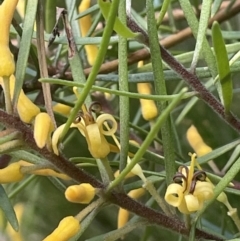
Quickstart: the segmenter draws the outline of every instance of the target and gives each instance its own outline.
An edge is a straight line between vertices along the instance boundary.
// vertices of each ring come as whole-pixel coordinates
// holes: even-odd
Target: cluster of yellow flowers
[[[178,171],[174,178],[175,183],[169,185],[166,192],[165,196],[165,200],[171,205],[178,208],[180,212],[187,214],[200,210],[202,208],[204,201],[211,199],[213,195],[213,185],[206,180],[206,176],[205,172],[201,171],[194,172],[196,154],[191,154],[191,165],[189,168],[185,166],[180,166]]]
[[[184,166],[180,166],[177,173],[173,178],[174,182],[168,186],[164,197],[166,202],[185,214],[190,214],[201,209],[205,201],[212,199],[214,186],[208,179],[205,172],[201,170],[195,171],[194,168],[196,164],[196,154],[192,154],[190,167]],[[113,116],[109,114],[100,114],[96,119],[94,113],[99,110],[100,105],[94,101],[88,108],[84,105],[75,120],[70,127],[78,129],[81,134],[85,137],[90,152],[93,157],[97,159],[105,159],[111,150],[111,146],[107,141],[106,136],[112,136],[119,151],[121,146],[114,135],[117,129],[117,123]],[[38,147],[41,148],[46,147],[57,155],[59,155],[58,143],[63,130],[66,124],[61,125],[54,132],[54,125],[50,117],[47,113],[40,111],[39,107],[32,102],[22,90],[21,90],[17,104],[17,114],[24,123],[31,124],[34,130],[34,138]],[[12,17],[17,4],[19,0],[5,0],[0,7],[0,16],[4,16],[4,22],[0,22],[0,29],[1,33],[0,40],[0,84],[3,88],[5,96],[6,110],[9,114],[13,114],[12,103],[16,79],[14,75],[15,67],[15,63],[9,47],[9,30]],[[71,177],[49,168],[40,168],[36,165],[21,160],[7,166],[6,168],[0,169],[0,183],[3,184],[20,181],[28,174],[42,175],[56,177],[65,180],[71,180]],[[61,220],[57,228],[42,241],[66,241],[73,237],[79,232],[81,225],[82,217],[78,215],[76,217],[68,216]],[[70,185],[65,191],[65,197],[68,201],[73,203],[90,204],[98,192],[98,190],[88,183],[83,183],[76,185]],[[129,196],[135,199],[140,198],[147,190],[157,202],[163,211],[167,210],[163,201],[159,196],[152,183],[147,180],[144,175],[140,165],[136,164],[128,175],[138,175],[143,182],[143,186],[128,193]],[[200,156],[210,152],[212,149],[204,143],[196,128],[192,126],[187,133],[188,140],[196,153]],[[155,102],[151,100],[140,100],[142,113],[145,120],[150,121],[154,119],[158,113]],[[129,211],[120,208],[118,216],[118,228],[123,227],[127,222],[129,218]],[[83,37],[86,35],[90,27],[91,19],[89,15],[79,19]],[[98,50],[96,46],[90,46],[86,45],[85,48],[87,53],[89,64],[92,65],[96,54]],[[217,198],[229,208],[229,215],[238,220],[236,216],[236,209],[233,209],[228,202],[226,195],[223,193]],[[138,84],[138,92],[142,94],[151,94],[151,86],[148,84]],[[90,5],[90,0],[82,0],[79,9],[80,12],[85,11]],[[70,108],[60,104],[55,106],[55,112],[64,109],[65,115],[69,114]],[[128,165],[132,160],[128,157]],[[111,128],[108,126],[111,122]],[[91,208],[87,212],[91,212]]]

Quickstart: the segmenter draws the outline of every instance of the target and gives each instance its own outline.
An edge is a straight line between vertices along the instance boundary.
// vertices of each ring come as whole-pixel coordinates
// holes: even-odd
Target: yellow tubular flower
[[[51,134],[54,129],[54,126],[50,117],[47,113],[42,113],[44,112],[40,113],[36,116],[34,124],[34,138],[38,147],[41,148],[42,148],[51,141]]]
[[[178,208],[181,213],[188,214],[199,210],[202,208],[204,201],[211,199],[213,196],[213,185],[209,182],[206,181],[206,176],[205,172],[201,171],[196,171],[194,174],[194,170],[196,154],[192,154],[191,159],[191,166],[189,167],[184,166],[180,166],[178,171],[174,178],[175,183],[169,185],[167,189],[165,194],[165,198],[166,202],[173,206]]]
[[[58,144],[58,142],[62,132],[63,132],[63,130],[66,124],[63,124],[59,126],[54,132],[52,138],[52,146],[53,152],[57,155],[59,155]]]
[[[68,216],[61,220],[58,226],[50,235],[46,237],[43,241],[67,241],[75,235],[77,234],[80,229],[80,225],[78,220],[72,216]]]
[[[206,144],[203,140],[199,133],[194,125],[191,125],[189,129],[187,130],[187,134],[186,134],[188,142],[195,152],[199,157],[204,155],[212,151],[212,148],[207,145]]]
[[[34,170],[29,169],[29,172],[27,171],[28,174],[32,174],[44,176],[50,176],[59,178],[65,180],[71,180],[71,178],[65,174],[57,172],[51,169],[40,169],[36,170],[32,169]],[[23,160],[20,160],[19,162],[22,168],[23,167],[34,167],[34,164],[27,162]]]
[[[149,121],[153,119],[158,115],[158,111],[155,102],[152,100],[144,99],[140,99],[141,109],[143,118],[147,121]],[[137,89],[139,94],[151,94],[151,85],[148,83],[137,83]],[[138,67],[144,66],[143,65],[143,61],[141,61],[138,63]]]
[[[0,183],[3,184],[14,182],[16,182],[20,181],[24,178],[24,174],[22,173],[21,172],[21,166],[19,162],[15,162],[2,169],[0,169]]]
[[[124,226],[128,222],[129,218],[129,214],[130,214],[128,210],[121,208],[120,207],[118,214],[118,229]],[[128,196],[134,199],[137,199],[144,195],[145,191],[146,192],[144,188],[140,188],[132,190],[128,193]]]
[[[205,143],[202,138],[198,132],[198,131],[194,125],[191,125],[186,134],[187,139],[190,145],[193,149],[199,158],[200,157],[212,151],[212,148]],[[209,160],[208,164],[216,174],[221,174],[221,172],[213,160]]]
[[[40,111],[39,107],[32,102],[24,93],[22,89],[17,103],[17,108],[20,119],[24,122],[29,124],[30,123],[31,123],[35,116],[40,113]],[[15,77],[16,76],[12,75],[10,77],[10,91],[11,99],[13,99],[13,96],[15,84]],[[0,76],[0,86],[1,84],[4,90],[3,80]]]
[[[131,178],[131,177],[135,176],[135,174],[131,172],[129,172],[125,177],[125,179]],[[118,170],[114,173],[114,177],[117,178],[119,175],[119,170]]]
[[[88,146],[89,151],[94,158],[100,158],[98,159],[105,158],[109,154],[110,150],[110,146],[105,137],[106,136],[110,136],[117,131],[117,123],[113,117],[109,114],[102,114],[95,120],[91,112],[91,108],[96,103],[93,103],[90,107],[88,111],[84,107],[82,113],[77,117],[75,123],[71,124],[71,128],[76,127],[86,139]],[[65,124],[64,124],[57,128],[53,135],[52,140],[52,147],[55,154],[57,155],[59,154],[57,146],[60,136],[64,128]],[[108,130],[103,129],[103,125],[106,120],[112,123],[112,129]]]
[[[72,108],[70,106],[60,103],[58,103],[53,106],[53,111],[56,112],[57,112],[63,115],[67,116],[69,115]]]
[[[83,37],[85,37],[87,34],[90,28],[92,23],[91,16],[90,14],[87,15],[79,19],[79,24],[82,36]],[[98,53],[98,49],[96,45],[85,45],[84,47],[86,52],[88,61],[90,65],[93,65],[95,61],[96,57]],[[91,0],[82,0],[80,4],[78,9],[80,14],[82,12],[83,12],[89,8],[91,3]]]
[[[73,185],[68,187],[65,192],[65,196],[68,201],[75,203],[87,204],[91,202],[94,197],[96,192],[94,187],[91,184],[87,183],[83,183],[79,185]]]
[[[51,169],[39,169],[41,170],[37,170],[30,172],[32,174],[44,176],[48,176],[55,177],[65,180],[71,180],[71,179],[68,175],[61,173],[59,173]]]
[[[9,77],[10,76],[14,73],[15,69],[15,64],[14,59],[11,52],[9,48],[9,32],[11,23],[16,6],[18,2],[18,0],[5,0],[0,6],[0,34],[1,32],[0,39],[0,54],[1,52],[0,59],[0,76],[5,76]]]

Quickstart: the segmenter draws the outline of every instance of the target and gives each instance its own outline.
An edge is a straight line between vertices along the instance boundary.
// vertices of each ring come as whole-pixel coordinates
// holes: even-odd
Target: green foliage
[[[151,1],[132,1],[134,9],[130,10],[129,1],[111,0],[91,1],[91,6],[79,14],[78,7],[86,1],[41,1],[23,1],[25,12],[21,15],[20,7],[16,10],[10,31],[10,49],[16,62],[16,84],[13,93],[8,93],[9,103],[13,105],[13,113],[6,108],[6,86],[0,76],[0,84],[3,88],[0,100],[0,178],[5,175],[3,170],[9,163],[24,160],[18,172],[27,176],[21,182],[0,185],[0,236],[13,241],[9,227],[20,230],[21,240],[42,240],[53,231],[64,217],[73,216],[80,222],[81,228],[68,241],[125,240],[238,240],[240,229],[239,213],[240,177],[240,141],[239,98],[239,87],[240,51],[238,22],[240,7],[240,1],[215,0],[197,1]],[[165,203],[164,198],[167,189],[173,181],[182,187],[188,175],[186,166],[190,165],[189,152],[204,153],[196,158],[204,173],[198,177],[197,166],[188,191],[184,190],[181,196],[193,195],[198,182],[212,181],[213,186],[212,195],[199,210],[189,215],[180,213],[178,209]],[[57,130],[49,131],[46,137],[32,135],[35,128],[42,133],[48,128],[47,122],[37,126],[33,123],[23,123],[18,117],[18,110],[23,104],[22,92],[44,112],[50,113],[46,99],[52,103]],[[69,186],[87,182],[92,185],[96,194],[94,200],[88,204],[70,203],[63,195]],[[142,116],[143,105],[140,99],[153,100],[159,113],[152,120],[145,120]],[[119,207],[130,211],[129,223],[117,229]],[[86,37],[82,37],[79,19],[90,15],[92,23]],[[93,66],[89,66],[86,45],[96,45],[98,49]],[[136,201],[129,198],[126,194],[142,186],[146,189],[145,194]],[[199,136],[189,139],[186,134],[192,124],[196,127]],[[150,93],[139,93],[139,83],[150,83]],[[36,144],[36,138],[45,138],[46,147],[40,149]],[[227,196],[230,206],[217,198],[223,191]],[[107,113],[112,116],[104,123],[97,121]],[[118,169],[122,171],[116,178],[112,176]],[[39,42],[39,36],[44,36],[45,44]],[[124,179],[131,171],[135,177]],[[53,153],[54,148],[59,148],[59,156]],[[22,215],[17,208],[18,203],[23,209]],[[139,61],[145,61],[142,67],[137,66]],[[40,13],[39,8],[43,6],[43,17]],[[45,91],[49,83],[52,89]],[[15,171],[6,177],[14,177]],[[52,43],[46,46],[51,37]],[[103,157],[97,154],[108,153]],[[109,132],[115,128],[114,135]],[[142,3],[147,8],[142,10]],[[204,178],[205,173],[210,180]],[[35,20],[38,28],[36,33]],[[174,194],[173,199],[179,197]]]

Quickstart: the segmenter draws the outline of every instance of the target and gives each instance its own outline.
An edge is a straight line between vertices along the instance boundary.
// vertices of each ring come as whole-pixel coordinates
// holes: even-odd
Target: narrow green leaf
[[[36,17],[36,13],[38,0],[27,1],[26,16],[25,14],[24,24],[21,42],[20,43],[18,58],[16,65],[16,79],[17,79],[15,87],[13,100],[13,104],[14,108],[16,106],[18,97],[22,88],[26,71],[27,64],[29,56],[30,47],[31,47],[33,28],[34,28],[34,24]]]
[[[17,231],[18,231],[19,227],[17,218],[15,212],[3,187],[0,184],[0,207],[3,211],[5,215],[5,216],[11,225],[14,230]]]
[[[223,99],[223,104],[225,108],[225,112],[228,113],[230,110],[231,105],[233,96],[233,89],[232,82],[231,73],[229,65],[228,55],[226,49],[219,24],[216,22],[214,22],[212,28],[212,33],[213,45],[217,63],[219,75],[219,79],[220,81]]]
[[[116,33],[125,38],[134,38],[139,35],[133,32],[126,26],[120,21],[118,17],[115,18],[114,26],[113,28]],[[98,0],[98,3],[102,13],[106,21],[108,20],[108,15],[110,10],[111,4],[112,3],[108,0],[107,1],[99,0]]]
[[[202,50],[203,42],[205,38],[205,34],[207,29],[209,20],[211,7],[212,3],[212,0],[203,0],[202,5],[202,9],[199,22],[199,27],[196,40],[197,40],[196,44],[193,58],[191,66],[191,69],[195,69],[200,55]]]
[[[89,8],[83,12],[80,13],[76,15],[75,20],[76,20],[83,17],[88,15],[99,9],[99,7],[96,3],[96,5],[94,5]]]
[[[45,17],[44,15],[45,19],[45,31],[50,34],[53,29],[56,23],[56,11],[57,1],[55,0],[46,0],[45,7],[45,13],[44,11]]]
[[[162,22],[163,19],[166,13],[171,2],[171,0],[166,0],[164,1],[163,1],[159,15],[157,22],[157,27],[159,27]]]

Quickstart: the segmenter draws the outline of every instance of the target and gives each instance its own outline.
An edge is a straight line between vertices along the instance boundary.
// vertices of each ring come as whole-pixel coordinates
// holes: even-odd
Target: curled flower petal
[[[195,196],[191,194],[187,194],[189,195],[185,195],[184,197],[186,204],[187,208],[189,211],[190,212],[194,212],[200,210],[202,206],[202,202]]]
[[[213,185],[211,183],[207,182],[202,182],[198,181],[196,184],[195,189],[193,195],[199,198],[200,199],[205,200],[203,201],[211,199],[213,196]]]
[[[53,130],[54,130],[54,126],[50,117],[47,113],[41,112],[43,113],[40,113],[36,116],[34,124],[34,138],[39,148],[43,148],[50,140],[50,136]]]
[[[58,144],[59,139],[62,132],[66,124],[63,124],[59,126],[54,132],[52,138],[52,146],[53,152],[57,155],[59,155]]]
[[[107,141],[104,136],[100,131],[98,126],[97,123],[96,123],[86,126],[86,131],[88,135],[86,138],[88,144],[88,148],[92,156],[96,158],[105,158],[110,152],[110,147]]]
[[[67,188],[65,192],[65,196],[67,200],[74,203],[78,203],[87,204],[91,202],[91,201],[94,197],[96,192],[94,187],[88,183],[83,183],[79,185],[72,185]]]
[[[189,211],[186,203],[185,198],[183,198],[182,201],[178,207],[177,207],[180,212],[184,214],[189,214],[193,213]]]
[[[113,116],[109,114],[102,114],[96,119],[96,123],[97,123],[102,134],[107,136],[111,136],[116,132],[117,128],[117,123]],[[111,123],[111,128],[108,130],[104,130],[103,128],[103,124],[106,120],[107,123],[107,121]]]
[[[173,183],[169,185],[165,194],[165,197],[164,197],[167,203],[175,207],[181,206],[180,205],[183,199],[183,192],[184,190],[182,186],[178,184],[174,183]]]
[[[46,237],[43,241],[67,241],[72,237],[77,234],[77,233],[80,229],[80,225],[78,220],[72,216],[68,216],[61,220],[58,226],[51,234]]]
[[[78,129],[84,137],[87,135],[86,131],[86,127],[84,121],[82,120],[78,123],[72,123],[70,127],[72,128],[76,127],[74,128],[78,128]]]

